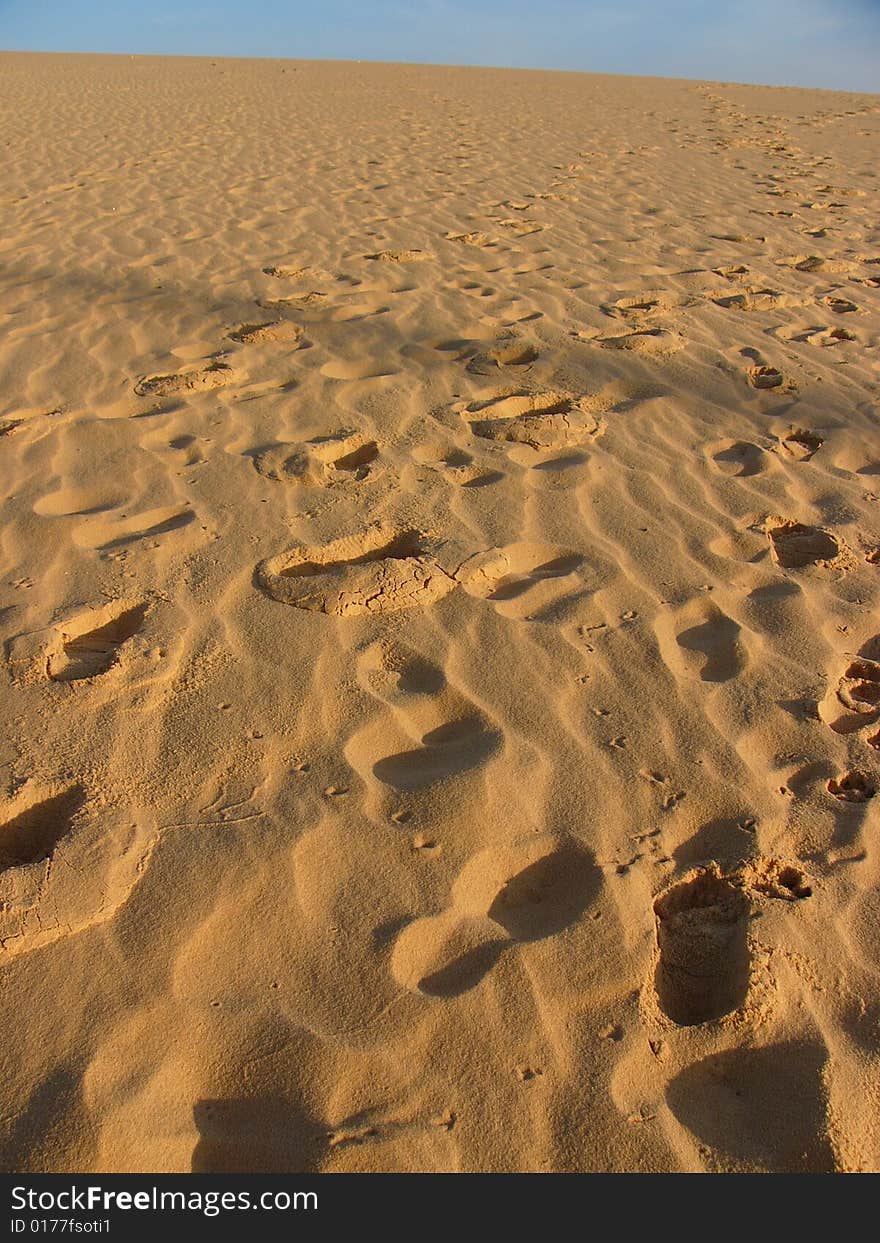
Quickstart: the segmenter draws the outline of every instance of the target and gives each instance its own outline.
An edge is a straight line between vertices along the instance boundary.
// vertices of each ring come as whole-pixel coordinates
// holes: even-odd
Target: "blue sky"
[[[880,0],[549,0],[215,0],[0,0],[0,47],[5,49],[328,58],[535,67],[800,85],[880,92]]]

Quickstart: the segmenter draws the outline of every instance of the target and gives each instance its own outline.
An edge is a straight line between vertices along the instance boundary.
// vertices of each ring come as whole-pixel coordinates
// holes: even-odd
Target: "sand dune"
[[[624,1171],[877,1170],[880,1165],[880,616],[878,97],[650,79],[359,64],[5,55],[0,86],[8,116],[0,194],[0,454],[4,729],[0,735],[0,961],[3,971],[3,1167],[23,1170]]]

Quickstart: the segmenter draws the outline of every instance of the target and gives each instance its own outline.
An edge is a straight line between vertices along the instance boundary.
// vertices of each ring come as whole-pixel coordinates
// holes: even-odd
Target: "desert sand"
[[[2,701],[0,843],[2,1167],[22,1171],[868,1171],[880,1168],[880,776],[879,96],[538,72],[361,64],[5,54],[0,59],[3,124],[0,403]]]

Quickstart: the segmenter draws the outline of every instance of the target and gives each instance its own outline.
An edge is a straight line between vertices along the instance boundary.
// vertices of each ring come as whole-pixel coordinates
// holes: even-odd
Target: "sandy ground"
[[[660,80],[381,65],[2,55],[0,339],[0,636],[3,640],[0,841],[2,1162],[19,1170],[287,1171],[876,1170],[880,1165],[880,798],[880,538],[878,97]]]

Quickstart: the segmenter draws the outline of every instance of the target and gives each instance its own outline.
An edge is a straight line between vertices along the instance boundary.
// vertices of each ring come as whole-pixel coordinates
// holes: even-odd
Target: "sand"
[[[301,62],[4,55],[0,376],[3,693],[0,918],[3,1167],[26,1171],[864,1171],[880,1169],[880,835],[880,547],[878,97],[720,84],[512,71]]]

